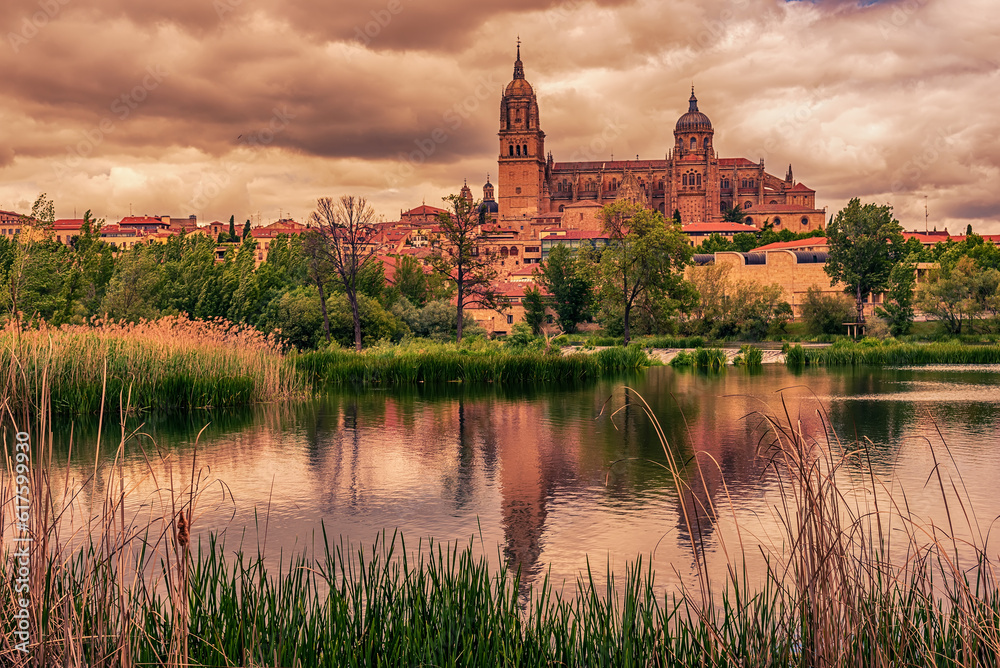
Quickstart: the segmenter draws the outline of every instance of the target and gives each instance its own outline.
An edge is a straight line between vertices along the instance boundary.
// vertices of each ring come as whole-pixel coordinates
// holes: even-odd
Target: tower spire
[[[695,90],[692,82],[691,92],[691,96],[689,99],[689,112],[698,112],[697,99],[695,95]]]
[[[514,72],[513,79],[524,79],[524,73],[523,64],[521,60],[520,49],[521,40],[518,35],[517,42],[517,55],[516,60],[514,66]]]

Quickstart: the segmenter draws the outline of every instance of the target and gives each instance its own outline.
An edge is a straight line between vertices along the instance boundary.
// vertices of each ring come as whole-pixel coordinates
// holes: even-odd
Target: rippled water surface
[[[131,485],[130,512],[154,512],[163,489],[189,476],[192,456],[203,478],[195,530],[224,532],[228,544],[260,545],[269,558],[313,547],[323,524],[330,539],[369,545],[381,531],[401,531],[410,545],[422,538],[475,543],[479,551],[515,562],[534,580],[549,571],[556,582],[571,581],[590,563],[600,571],[649,555],[665,581],[690,576],[694,559],[683,513],[693,518],[705,540],[709,560],[719,564],[741,545],[781,549],[774,517],[777,480],[756,452],[769,436],[761,414],[772,413],[821,441],[865,442],[881,490],[905,495],[911,509],[939,523],[945,521],[939,487],[925,484],[937,458],[945,475],[953,477],[984,529],[1000,512],[1000,367],[943,367],[877,370],[808,370],[798,376],[774,365],[754,375],[736,368],[713,376],[658,367],[630,379],[572,388],[524,390],[451,387],[333,392],[319,400],[288,407],[268,407],[235,413],[200,413],[184,418],[150,417],[128,449],[124,467]],[[69,455],[69,424],[58,424],[56,461],[78,484],[93,473],[95,460],[104,463],[74,510],[80,514],[111,473],[108,457],[121,433],[104,429],[101,455],[95,453],[96,424],[77,422]],[[626,397],[626,382],[649,403],[690,480],[699,465],[705,481],[680,497],[672,488],[659,441],[637,397]],[[172,464],[150,463],[158,449]]]

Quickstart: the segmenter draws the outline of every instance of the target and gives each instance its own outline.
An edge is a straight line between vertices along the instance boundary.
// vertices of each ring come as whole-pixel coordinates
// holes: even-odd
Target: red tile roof
[[[745,158],[720,158],[718,162],[720,167],[759,167],[759,163],[755,163]]]
[[[434,207],[425,204],[405,212],[403,215],[437,215],[441,213],[448,213],[445,209]]]
[[[798,183],[788,190],[791,192],[799,191],[802,192],[815,192],[815,190],[809,188],[802,183]]]

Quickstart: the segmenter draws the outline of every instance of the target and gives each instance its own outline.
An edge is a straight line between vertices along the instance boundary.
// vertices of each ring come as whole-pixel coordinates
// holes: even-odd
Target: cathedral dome
[[[511,81],[506,88],[505,93],[506,96],[530,96],[534,95],[532,86],[524,78],[519,78]]]
[[[675,131],[712,131],[712,125],[710,119],[703,113],[698,110],[697,101],[692,86],[692,93],[689,102],[689,111],[681,116],[678,120],[675,127]]]

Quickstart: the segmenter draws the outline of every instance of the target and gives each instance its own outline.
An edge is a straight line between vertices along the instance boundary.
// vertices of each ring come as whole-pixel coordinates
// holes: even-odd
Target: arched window
[[[749,186],[747,187],[752,188],[756,187],[755,186],[755,182],[754,179],[750,179],[748,182]]]
[[[709,138],[707,137],[705,138],[704,139],[703,145],[706,152],[709,148]]]
[[[753,225],[753,218],[748,216],[748,217],[745,218],[745,223],[749,225]]]
[[[724,213],[725,212],[729,210],[731,208],[729,202],[725,201],[721,201],[720,204],[720,211]]]
[[[744,189],[748,187],[748,184],[747,179],[742,179],[741,184],[741,188],[745,188]]]
[[[697,143],[696,144],[696,139],[695,137],[691,137],[690,142],[690,147],[692,150],[696,149]]]
[[[611,190],[617,190],[618,188],[618,183],[616,178],[613,178],[611,182]]]
[[[664,188],[664,183],[661,179],[658,183],[658,188],[659,190],[663,190]]]
[[[523,154],[524,156],[528,156],[529,154],[527,145],[524,145],[523,148]]]
[[[503,257],[508,257],[509,253],[508,248],[506,247],[501,247],[500,250],[500,256]]]
[[[744,209],[748,209],[751,208],[752,204],[752,202],[748,200],[749,201],[745,201],[743,207]]]
[[[777,204],[776,200],[770,200],[769,204],[775,205],[776,204]]]
[[[564,205],[560,205],[558,210],[560,213],[564,212]]]
[[[661,214],[665,214],[665,203],[661,202],[658,207],[658,209]]]
[[[515,247],[511,247],[510,250],[510,256],[514,257],[518,256],[518,249]]]
[[[516,150],[516,155],[520,157],[521,153],[520,145],[517,145]]]
[[[682,183],[683,187],[688,185],[688,175],[683,173],[682,178]]]
[[[514,149],[513,145],[509,145],[509,156],[512,157],[514,156]]]
[[[699,172],[696,176],[697,182],[697,186],[699,186],[699,188],[702,184],[702,177],[700,173]]]
[[[728,179],[723,179],[721,182],[721,188],[724,189],[729,189],[730,187],[730,183]]]
[[[775,227],[780,226],[781,224],[781,218],[779,217],[775,217],[773,223]]]

